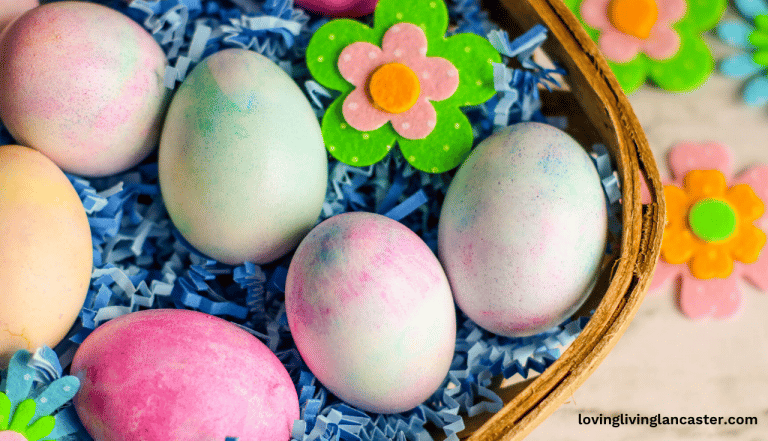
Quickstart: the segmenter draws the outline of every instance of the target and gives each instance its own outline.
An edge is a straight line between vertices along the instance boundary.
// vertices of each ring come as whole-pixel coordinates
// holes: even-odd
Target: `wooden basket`
[[[498,391],[507,404],[476,429],[470,427],[459,435],[469,441],[521,440],[568,398],[587,379],[618,341],[639,308],[653,273],[660,249],[665,213],[662,188],[657,168],[643,131],[626,97],[597,47],[568,8],[559,0],[495,0],[501,4],[485,4],[497,23],[515,35],[537,24],[544,24],[550,31],[545,48],[546,53],[566,68],[571,93],[556,92],[544,97],[544,112],[549,115],[568,115],[571,133],[582,142],[601,142],[606,145],[614,158],[622,187],[622,233],[619,257],[606,276],[606,282],[598,296],[595,312],[579,336],[554,364],[538,377]],[[644,177],[651,193],[651,204],[640,204],[641,181]]]

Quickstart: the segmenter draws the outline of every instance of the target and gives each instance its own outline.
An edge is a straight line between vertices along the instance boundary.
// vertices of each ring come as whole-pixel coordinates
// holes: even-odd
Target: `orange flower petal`
[[[751,223],[758,219],[763,215],[765,208],[763,201],[759,198],[750,186],[746,184],[739,184],[730,188],[726,193],[725,198],[729,204],[736,209],[738,215],[741,221]]]
[[[686,192],[691,200],[698,200],[703,198],[722,197],[725,193],[727,189],[727,184],[725,176],[718,170],[692,170],[684,177],[684,188]]]
[[[703,280],[715,278],[727,278],[732,272],[734,267],[733,260],[728,251],[728,247],[722,245],[706,244],[698,249],[694,254],[689,264],[691,274],[695,277]]]
[[[747,223],[740,225],[740,230],[737,237],[732,240],[730,244],[731,252],[734,258],[742,262],[750,264],[756,262],[762,249],[766,242],[766,234],[761,230],[753,225]]]
[[[666,185],[664,188],[664,195],[666,203],[666,221],[668,226],[683,227],[686,223],[686,218],[689,207],[689,199],[684,190],[673,185]]]
[[[664,231],[662,238],[661,255],[665,262],[672,264],[681,264],[687,262],[694,254],[696,250],[700,247],[700,243],[689,230],[681,227],[667,227]]]

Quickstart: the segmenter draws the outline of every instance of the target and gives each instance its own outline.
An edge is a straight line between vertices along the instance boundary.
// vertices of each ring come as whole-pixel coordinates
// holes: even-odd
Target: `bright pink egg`
[[[77,413],[91,436],[97,440],[124,441],[173,441],[223,440],[229,436],[245,441],[289,441],[293,420],[300,418],[296,389],[285,368],[273,353],[259,340],[235,325],[222,319],[195,311],[167,309],[136,312],[115,319],[97,328],[79,347],[72,364],[71,373],[81,380],[81,388],[74,400]]]
[[[357,17],[369,14],[373,12],[378,0],[295,0],[295,4],[310,11],[326,15],[337,17]]]

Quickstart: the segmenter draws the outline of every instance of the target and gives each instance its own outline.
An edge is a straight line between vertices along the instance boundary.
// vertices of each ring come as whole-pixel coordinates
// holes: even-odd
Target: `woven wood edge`
[[[665,211],[661,181],[654,159],[642,129],[627,99],[599,50],[567,7],[560,0],[500,0],[518,26],[526,29],[536,24],[543,24],[550,30],[546,51],[566,67],[573,94],[616,160],[622,188],[622,220],[624,227],[620,252],[609,287],[593,316],[581,334],[555,364],[535,379],[497,413],[469,437],[468,441],[520,441],[573,394],[608,354],[628,327],[644,297],[659,255]],[[640,203],[641,179],[645,179],[651,195],[651,203],[645,206]]]

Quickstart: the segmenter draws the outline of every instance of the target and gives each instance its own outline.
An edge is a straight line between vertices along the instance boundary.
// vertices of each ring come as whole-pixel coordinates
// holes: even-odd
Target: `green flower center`
[[[768,14],[760,14],[755,17],[754,22],[756,29],[752,31],[748,38],[749,42],[757,48],[753,54],[753,61],[760,66],[768,66]]]
[[[701,239],[707,242],[715,242],[724,240],[730,237],[736,229],[736,214],[733,208],[725,201],[714,199],[702,199],[693,205],[690,210],[688,216],[688,222],[694,234]]]

